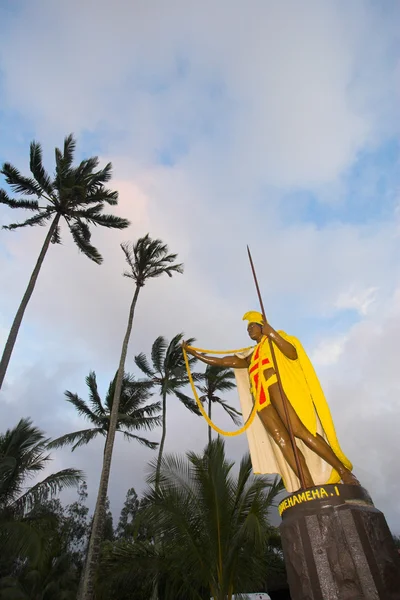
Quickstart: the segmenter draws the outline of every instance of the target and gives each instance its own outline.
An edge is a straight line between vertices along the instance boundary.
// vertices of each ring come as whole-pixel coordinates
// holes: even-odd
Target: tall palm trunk
[[[159,484],[161,465],[164,448],[165,444],[166,434],[166,407],[167,409],[166,400],[167,394],[163,390],[162,399],[162,434],[157,461],[155,485],[156,492],[159,488]],[[153,588],[152,595],[150,600],[158,600],[158,575],[156,575]],[[156,549],[160,547],[160,539],[156,535],[154,541]]]
[[[164,390],[162,398],[162,435],[160,443],[159,451],[158,455],[156,471],[155,488],[157,492],[159,485],[160,472],[163,453],[165,443],[166,435],[166,393]]]
[[[211,421],[212,407],[212,402],[210,397],[208,400],[209,405],[208,408],[208,416]],[[208,425],[208,440],[210,445],[212,440],[212,434],[211,427],[212,426]]]
[[[91,600],[94,596],[94,587],[96,570],[98,565],[100,554],[106,509],[105,509],[111,465],[112,456],[118,417],[120,400],[126,357],[132,328],[135,309],[140,289],[137,284],[130,309],[127,327],[122,347],[111,412],[110,416],[109,429],[104,452],[103,463],[99,486],[98,494],[93,519],[92,527],[84,572],[82,588],[79,598],[81,600]]]
[[[5,345],[0,363],[0,389],[1,389],[17,337],[25,311],[34,289],[36,282],[53,235],[60,219],[60,214],[57,214],[52,223],[47,234],[37,261],[30,278],[29,282],[14,319]]]

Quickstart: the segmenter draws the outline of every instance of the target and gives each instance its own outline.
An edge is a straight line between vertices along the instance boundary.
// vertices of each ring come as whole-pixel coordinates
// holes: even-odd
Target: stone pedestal
[[[281,503],[279,509],[282,516],[282,522],[280,528],[291,596],[292,600],[400,600],[400,558],[383,514],[375,508],[366,490],[357,486],[339,484],[319,486],[292,494]]]

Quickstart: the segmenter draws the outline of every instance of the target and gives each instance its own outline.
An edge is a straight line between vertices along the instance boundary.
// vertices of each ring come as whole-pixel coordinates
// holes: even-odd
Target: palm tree
[[[148,280],[165,275],[172,277],[174,273],[183,273],[183,265],[175,262],[177,258],[177,254],[169,254],[168,246],[158,239],[152,240],[147,233],[134,244],[125,243],[121,245],[129,268],[123,275],[135,281],[135,287],[128,317],[127,327],[122,345],[109,424],[109,429],[106,442],[102,469],[87,557],[82,586],[79,596],[80,600],[91,600],[94,592],[94,578],[99,559],[105,513],[105,508],[114,442],[118,421],[121,392],[127,352],[132,329],[135,310],[140,290]]]
[[[225,400],[218,396],[216,392],[223,392],[231,390],[235,388],[235,384],[232,380],[234,379],[234,374],[231,369],[210,365],[208,365],[203,376],[204,385],[198,387],[201,394],[200,399],[202,403],[208,402],[208,415],[211,421],[212,415],[212,404],[217,403],[221,405],[236,425],[241,425],[241,420],[237,417],[242,414],[231,406],[227,404]],[[208,440],[211,444],[211,426],[208,426]]]
[[[4,600],[62,600],[75,600],[79,580],[77,571],[70,554],[63,549],[61,537],[56,520],[50,520],[46,521],[42,519],[38,524],[37,532],[40,540],[39,551],[33,556],[23,557],[9,574],[0,579],[0,597]]]
[[[21,419],[15,427],[7,430],[5,434],[0,434],[0,515],[10,514],[22,517],[28,513],[36,504],[44,501],[50,495],[55,493],[63,488],[77,485],[82,478],[82,472],[71,468],[62,470],[46,477],[43,481],[37,483],[26,490],[26,480],[36,475],[45,468],[50,460],[50,456],[45,453],[50,439],[46,439],[43,432],[33,425],[31,419]]]
[[[193,400],[180,390],[188,384],[188,378],[181,345],[183,338],[183,333],[176,335],[169,344],[163,336],[159,336],[153,343],[151,353],[151,366],[144,352],[134,357],[135,363],[146,376],[145,383],[152,385],[157,386],[162,400],[162,434],[158,456],[155,482],[156,488],[158,483],[162,458],[164,449],[167,429],[167,395],[175,395],[190,411],[198,415],[201,414],[194,400]],[[199,374],[193,374],[194,380],[198,380]],[[189,363],[192,365],[196,360],[192,358]],[[191,339],[187,341],[190,345],[195,340]]]
[[[117,374],[110,384],[103,404],[99,394],[95,373],[91,372],[86,378],[86,383],[89,389],[89,402],[85,401],[76,394],[69,391],[65,392],[66,400],[74,406],[78,413],[89,421],[92,427],[63,435],[49,443],[48,448],[59,448],[70,445],[72,451],[81,446],[87,444],[99,435],[105,436],[107,442],[110,424],[110,415],[112,410]],[[160,424],[161,420],[159,414],[161,407],[161,403],[145,404],[150,396],[149,387],[136,381],[132,375],[126,373],[123,378],[118,418],[116,431],[123,433],[125,440],[135,440],[147,447],[153,449],[157,448],[158,444],[131,432],[143,429],[151,430]]]
[[[82,479],[83,475],[81,471],[71,468],[62,470],[48,476],[43,480],[27,488],[26,484],[27,480],[35,476],[46,467],[50,460],[50,456],[46,452],[49,441],[45,436],[43,432],[33,425],[30,419],[21,419],[14,428],[7,430],[5,434],[0,434],[0,544],[3,550],[15,556],[25,555],[36,556],[40,550],[41,544],[40,528],[36,527],[36,520],[33,516],[34,510],[51,496],[63,488],[77,485]]]
[[[281,480],[253,475],[250,456],[246,454],[241,461],[238,474],[233,474],[234,463],[226,458],[223,439],[218,438],[206,447],[204,454],[187,453],[186,458],[168,454],[162,461],[158,490],[154,486],[146,494],[148,505],[142,516],[161,540],[159,548],[132,540],[115,543],[113,550],[105,555],[102,573],[111,586],[113,580],[122,584],[134,576],[151,587],[151,579],[158,578],[163,588],[162,598],[184,598],[188,600],[198,600],[211,596],[216,600],[231,600],[233,593],[243,593],[264,585],[268,569],[270,537],[275,536],[275,529],[270,525],[269,518],[271,508],[276,505],[278,495],[283,488]],[[155,460],[149,482],[153,486],[156,477],[157,464]]]
[[[102,213],[106,203],[110,205],[117,205],[118,193],[103,187],[111,178],[112,166],[110,162],[101,170],[95,170],[99,162],[97,157],[86,159],[73,168],[74,155],[76,143],[72,134],[65,138],[63,152],[56,147],[55,156],[56,165],[54,179],[50,177],[43,167],[41,145],[36,142],[30,143],[30,168],[33,178],[23,176],[16,167],[8,163],[3,164],[1,171],[7,183],[16,194],[32,197],[36,196],[37,200],[26,198],[11,199],[4,189],[0,189],[0,202],[13,209],[20,208],[33,211],[35,215],[20,223],[14,223],[2,228],[12,230],[22,227],[50,224],[40,253],[10,330],[0,364],[0,390],[2,385],[25,311],[33,291],[50,243],[61,244],[60,220],[64,220],[79,250],[96,263],[101,264],[102,258],[97,249],[90,243],[91,237],[90,225],[121,229],[128,227],[129,221],[114,215]]]

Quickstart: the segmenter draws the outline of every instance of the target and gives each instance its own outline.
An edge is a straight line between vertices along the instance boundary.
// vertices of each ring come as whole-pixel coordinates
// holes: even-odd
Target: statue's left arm
[[[273,341],[285,356],[291,360],[296,360],[298,357],[296,348],[292,344],[286,340],[275,330],[268,324],[264,324],[262,328],[263,334]]]

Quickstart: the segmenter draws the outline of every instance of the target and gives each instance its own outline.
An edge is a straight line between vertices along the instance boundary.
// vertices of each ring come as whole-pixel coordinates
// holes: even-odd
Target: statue
[[[244,418],[247,417],[256,401],[258,416],[247,431],[249,446],[255,473],[280,473],[286,489],[291,492],[299,488],[299,482],[304,477],[304,488],[341,481],[347,484],[360,485],[351,471],[353,466],[343,453],[338,442],[329,408],[315,372],[299,340],[281,331],[277,331],[264,321],[262,313],[251,311],[244,315],[243,319],[248,321],[247,331],[251,339],[256,342],[256,346],[233,356],[215,357],[202,354],[184,343],[185,350],[206,364],[234,369]],[[297,441],[299,466],[296,462],[296,451],[290,439],[290,428]],[[278,375],[275,369],[268,340],[274,344]],[[277,376],[281,379],[283,390],[279,386]],[[289,413],[285,413],[284,401]]]
[[[273,328],[267,321],[249,248],[249,257],[262,312],[250,311],[244,315],[249,336],[256,343],[252,347],[222,352],[194,348],[183,342],[183,352],[192,389],[200,410],[210,425],[223,435],[238,435],[246,430],[254,474],[279,474],[289,494],[280,503],[278,509],[282,519],[280,528],[290,591],[293,600],[316,600],[322,598],[357,600],[364,597],[379,600],[400,600],[400,560],[384,516],[374,505],[369,493],[360,484],[352,472],[352,465],[340,448],[330,411],[316,373],[299,340]],[[198,397],[191,373],[187,353],[207,364],[234,369],[244,421],[244,426],[234,432],[225,432],[211,422]],[[226,354],[222,358],[211,354]]]

